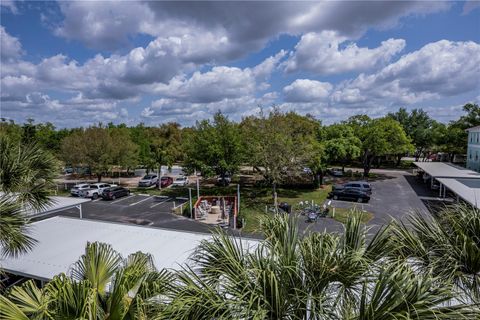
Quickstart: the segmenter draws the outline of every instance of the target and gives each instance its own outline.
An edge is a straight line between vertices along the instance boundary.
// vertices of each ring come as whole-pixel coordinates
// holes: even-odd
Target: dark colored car
[[[370,199],[370,195],[366,192],[357,189],[349,188],[344,188],[340,189],[335,189],[331,192],[330,192],[328,196],[333,199],[336,200],[341,200],[339,199],[361,202],[368,202]]]
[[[130,190],[127,189],[123,187],[111,187],[113,188],[108,188],[104,190],[102,194],[102,198],[105,200],[113,200],[120,197],[127,196],[130,194]]]
[[[173,183],[173,178],[168,176],[165,176],[161,177],[161,188],[165,188],[169,186]],[[156,185],[158,188],[158,181]]]
[[[364,181],[352,181],[342,185],[338,185],[334,186],[333,190],[350,189],[355,189],[366,193],[370,195],[372,194],[372,188],[370,184],[368,182]]]

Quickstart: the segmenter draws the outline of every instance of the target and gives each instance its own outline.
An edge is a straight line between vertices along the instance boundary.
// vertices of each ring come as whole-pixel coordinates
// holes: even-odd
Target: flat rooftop
[[[25,210],[25,214],[29,216],[36,216],[45,215],[65,210],[76,207],[84,203],[92,201],[89,199],[78,197],[68,197],[56,196],[52,196],[48,198],[53,201],[51,204],[40,210],[36,210],[28,209]]]
[[[437,180],[444,185],[454,193],[467,202],[476,207],[479,208],[480,200],[480,179],[466,179],[456,178],[458,179],[452,178],[438,178]]]
[[[413,162],[416,166],[424,171],[434,178],[451,178],[480,179],[480,173],[461,167],[449,163],[439,162]]]
[[[190,256],[201,241],[211,239],[210,235],[197,233],[176,231],[147,227],[56,216],[51,218],[32,223],[31,236],[38,241],[33,250],[16,258],[0,258],[0,264],[5,271],[19,275],[41,280],[50,280],[57,274],[68,271],[70,266],[84,253],[87,242],[103,242],[109,244],[125,258],[132,253],[139,251],[152,254],[155,266],[160,270],[164,268],[175,269],[180,269],[180,265],[187,263]],[[255,247],[258,242],[254,240],[241,239],[245,248]]]

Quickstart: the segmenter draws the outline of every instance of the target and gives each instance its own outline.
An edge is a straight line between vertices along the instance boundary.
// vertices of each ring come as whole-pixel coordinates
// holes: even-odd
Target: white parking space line
[[[170,198],[165,199],[167,200],[162,201],[150,206],[150,208],[152,208],[159,205],[164,203],[170,201]]]
[[[97,202],[103,199],[100,197],[94,200],[91,201],[93,202]]]
[[[128,199],[135,196],[136,195],[129,195],[131,196],[126,196],[128,197],[123,198],[110,202],[112,204]]]
[[[150,196],[146,196],[146,198],[134,203],[130,204],[129,205],[129,206],[133,206],[145,201],[150,199],[152,197]]]

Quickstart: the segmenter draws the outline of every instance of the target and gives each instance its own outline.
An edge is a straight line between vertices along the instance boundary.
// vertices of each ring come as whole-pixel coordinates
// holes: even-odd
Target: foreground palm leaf
[[[72,268],[70,273],[73,277],[68,277],[64,274],[57,276],[42,289],[37,288],[32,281],[23,286],[13,288],[6,297],[1,295],[0,306],[2,319],[20,319],[24,318],[43,319],[149,319],[160,310],[156,305],[159,298],[167,292],[173,277],[166,271],[156,272],[151,256],[140,252],[135,253],[124,259],[107,244],[95,243],[89,243],[86,248],[85,253]]]
[[[458,205],[445,208],[428,220],[420,214],[416,214],[409,219],[410,226],[403,224],[395,223],[392,227],[392,233],[395,244],[396,250],[392,251],[392,255],[399,255],[416,263],[423,271],[433,269],[434,274],[447,278],[452,278],[459,293],[459,299],[480,303],[480,210],[466,205]]]
[[[0,135],[0,243],[3,255],[15,256],[31,249],[34,244],[34,240],[28,236],[28,220],[23,213],[24,209],[40,210],[49,204],[48,193],[57,172],[57,162],[51,154],[43,150],[37,144],[21,145],[14,143],[4,135]]]

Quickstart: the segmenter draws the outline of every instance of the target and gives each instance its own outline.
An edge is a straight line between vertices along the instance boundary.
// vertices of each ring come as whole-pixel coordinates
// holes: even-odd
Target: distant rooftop
[[[476,126],[468,129],[465,130],[469,132],[471,132],[469,131],[476,132],[480,132],[480,126]]]
[[[471,178],[476,179],[474,178],[480,179],[480,174],[474,171],[467,169],[463,167],[457,166],[450,163],[438,162],[414,162],[415,165],[427,173],[431,176],[435,178],[467,178],[465,179]]]

